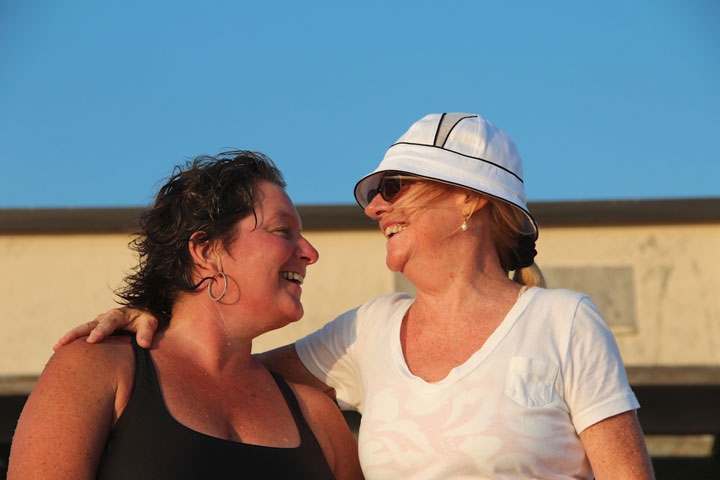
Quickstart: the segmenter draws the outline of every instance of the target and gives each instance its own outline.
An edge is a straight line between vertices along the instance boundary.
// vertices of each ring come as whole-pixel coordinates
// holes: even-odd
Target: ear
[[[479,210],[483,209],[489,202],[489,197],[474,192],[470,192],[465,195],[463,208],[464,212],[464,216],[467,217],[472,215]]]
[[[202,241],[205,235],[204,231],[197,231],[191,236],[188,242],[188,249],[191,257],[202,277],[215,275],[218,271],[222,271],[222,265],[220,253],[220,241],[216,239],[204,241]]]

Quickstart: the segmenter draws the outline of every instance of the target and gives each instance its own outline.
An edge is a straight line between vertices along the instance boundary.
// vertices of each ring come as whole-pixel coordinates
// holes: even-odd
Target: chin
[[[289,324],[294,323],[301,319],[304,314],[304,310],[301,304],[296,303],[292,304],[286,304],[281,306],[273,311],[267,313],[264,319],[269,325],[272,325],[271,330],[279,329]]]
[[[287,324],[296,322],[300,320],[302,318],[304,314],[304,310],[301,304],[298,308],[294,309],[294,311],[290,312],[289,313],[287,317]]]
[[[388,254],[386,258],[386,265],[388,269],[394,272],[402,272],[405,265],[404,259],[400,259],[389,254]]]
[[[275,331],[287,326],[288,325],[296,322],[302,318],[302,313],[299,314],[301,315],[286,316],[281,320],[273,322],[266,326],[262,333],[266,333],[271,331]]]

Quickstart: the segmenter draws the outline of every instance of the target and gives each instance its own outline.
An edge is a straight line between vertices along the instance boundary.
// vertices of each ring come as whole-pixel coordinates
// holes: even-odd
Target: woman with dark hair
[[[635,412],[639,405],[629,386],[614,337],[589,297],[572,291],[544,289],[542,273],[534,263],[538,227],[526,204],[522,162],[512,139],[478,114],[450,113],[428,115],[414,124],[388,151],[377,169],[356,183],[355,197],[368,216],[376,220],[387,240],[387,267],[406,276],[417,289],[416,299],[404,294],[392,294],[372,299],[294,344],[263,354],[262,361],[298,382],[334,390],[342,406],[362,412],[359,439],[360,460],[365,478],[413,478],[584,479],[653,478],[652,469]],[[139,339],[151,336],[148,314],[132,310],[114,310],[98,318],[102,320],[90,340],[94,341],[133,320]],[[97,323],[92,322],[60,340],[65,343]]]
[[[95,346],[80,341],[58,351],[50,360],[28,400],[14,435],[8,473],[10,479],[49,478],[173,478],[361,478],[354,439],[337,408],[324,394],[307,386],[289,384],[251,357],[252,340],[259,335],[302,318],[301,288],[307,267],[317,261],[318,253],[302,236],[300,219],[284,188],[285,184],[278,169],[262,154],[235,150],[215,157],[200,157],[178,170],[160,190],[154,204],[141,218],[141,234],[133,244],[139,255],[139,265],[118,294],[126,306],[151,311],[161,327],[146,351],[128,336],[115,337]]]

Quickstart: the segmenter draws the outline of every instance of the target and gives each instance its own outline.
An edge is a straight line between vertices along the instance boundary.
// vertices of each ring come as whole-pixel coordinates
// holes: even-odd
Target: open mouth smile
[[[394,225],[389,226],[384,229],[384,233],[386,237],[390,238],[396,234],[402,231],[404,231],[407,227],[407,225],[396,224],[392,224]]]
[[[304,281],[304,276],[298,272],[282,271],[281,273],[280,271],[280,276],[285,279],[299,285],[302,285]]]

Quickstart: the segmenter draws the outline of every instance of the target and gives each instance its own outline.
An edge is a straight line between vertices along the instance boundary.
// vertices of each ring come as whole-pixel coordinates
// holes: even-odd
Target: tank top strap
[[[146,400],[151,400],[153,405],[162,409],[166,410],[155,367],[149,350],[139,346],[136,340],[135,335],[131,335],[131,343],[135,359],[135,384],[132,390],[142,394]]]
[[[316,441],[315,437],[305,419],[300,408],[297,398],[292,390],[282,376],[274,372],[270,371],[272,376],[280,390],[289,408],[297,426],[301,439],[301,445],[303,444],[309,439]]]

